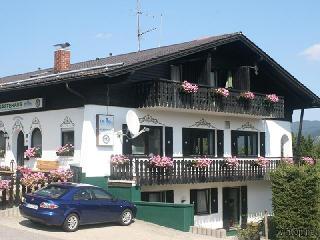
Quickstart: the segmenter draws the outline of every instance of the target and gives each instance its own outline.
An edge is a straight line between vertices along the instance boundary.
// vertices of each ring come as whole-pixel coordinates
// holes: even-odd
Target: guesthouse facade
[[[22,74],[0,78],[0,139],[1,165],[26,166],[34,169],[41,168],[41,163],[55,162],[62,168],[73,166],[81,167],[87,181],[95,182],[104,181],[106,185],[127,184],[138,187],[142,201],[149,201],[185,204],[194,204],[195,225],[213,228],[231,228],[260,218],[265,209],[272,212],[269,172],[274,170],[282,159],[292,157],[292,138],[291,134],[292,114],[294,110],[319,107],[320,99],[240,32],[213,37],[209,37],[178,44],[72,64],[70,62],[70,49],[63,48],[55,50],[54,67]],[[141,124],[147,131],[134,138],[128,130],[126,115],[129,110],[134,110]],[[34,147],[38,151],[36,156],[27,158],[25,151]],[[152,164],[169,158],[169,164],[161,167]],[[124,159],[125,163],[110,160],[115,155]]]

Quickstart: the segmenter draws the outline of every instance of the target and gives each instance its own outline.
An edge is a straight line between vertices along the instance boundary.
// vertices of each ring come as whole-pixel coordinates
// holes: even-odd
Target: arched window
[[[0,131],[0,155],[4,155],[6,151],[6,139],[4,135],[4,132],[2,131]]]
[[[35,128],[32,132],[31,139],[31,147],[39,147],[42,151],[42,136],[41,132],[39,128]]]

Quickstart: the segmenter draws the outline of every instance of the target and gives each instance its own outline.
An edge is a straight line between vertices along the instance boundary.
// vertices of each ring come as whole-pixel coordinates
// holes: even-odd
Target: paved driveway
[[[2,217],[0,220],[0,240],[107,240],[105,239],[116,240],[126,239],[135,240],[170,240],[174,239],[179,240],[194,240],[198,239],[209,240],[209,239],[214,240],[215,238],[178,231],[138,220],[129,226],[127,227],[120,226],[113,224],[102,224],[90,226],[82,226],[77,232],[71,233],[65,233],[59,228],[53,228],[31,223],[31,222],[21,217]]]

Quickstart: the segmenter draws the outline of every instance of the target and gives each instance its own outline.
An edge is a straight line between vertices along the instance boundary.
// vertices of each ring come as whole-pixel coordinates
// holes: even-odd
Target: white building
[[[142,199],[146,201],[158,201],[190,204],[195,204],[195,224],[212,228],[233,227],[247,220],[257,219],[265,209],[272,212],[270,183],[268,179],[268,172],[275,168],[281,157],[292,157],[292,141],[291,132],[292,114],[295,109],[319,107],[320,99],[241,33],[217,36],[179,44],[79,63],[70,64],[70,49],[60,49],[56,51],[54,68],[0,78],[0,150],[6,151],[0,163],[8,166],[13,159],[14,166],[21,165],[37,168],[37,160],[58,162],[61,167],[68,168],[70,164],[81,167],[87,182],[100,183],[109,178],[114,182],[121,180],[131,180],[140,186]],[[149,131],[132,140],[126,136],[126,112],[133,109],[137,112],[142,126],[149,128]],[[150,154],[174,157],[174,168],[167,172],[153,172],[143,161],[147,161]],[[125,154],[133,157],[132,166],[127,174],[111,171],[110,158],[112,154]],[[213,160],[211,167],[200,170],[187,165],[191,160],[204,156]],[[41,156],[36,159],[24,160],[24,151],[31,147],[41,147]],[[74,156],[57,156],[56,149],[66,144],[74,144]],[[184,80],[199,85],[198,93],[184,93],[180,86]],[[240,165],[233,169],[221,165],[224,159],[235,155],[240,161]],[[252,163],[261,156],[271,160],[271,164],[265,168],[253,167]],[[217,87],[229,87],[229,97],[216,97],[213,92]],[[255,99],[246,101],[239,99],[240,94],[246,91],[255,92]],[[279,96],[279,101],[269,105],[264,98],[271,92]],[[106,118],[109,124],[102,124]]]

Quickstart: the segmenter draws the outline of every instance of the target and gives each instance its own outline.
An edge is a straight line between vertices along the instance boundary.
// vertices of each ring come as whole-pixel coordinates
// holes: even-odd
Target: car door
[[[94,223],[100,222],[100,219],[96,216],[98,215],[100,210],[100,206],[95,202],[93,198],[92,193],[89,188],[82,188],[75,192],[75,193],[73,197],[73,202],[75,206],[75,207],[80,214],[80,218],[81,224],[85,224]]]
[[[95,201],[99,204],[100,208],[99,217],[102,221],[107,222],[118,221],[121,213],[122,213],[122,207],[117,200],[114,199],[112,195],[102,189],[98,188],[92,188],[91,191]]]

